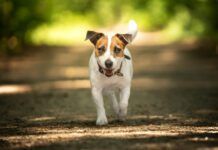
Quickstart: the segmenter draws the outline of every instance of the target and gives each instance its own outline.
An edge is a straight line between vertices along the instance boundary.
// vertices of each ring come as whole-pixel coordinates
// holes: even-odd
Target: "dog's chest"
[[[125,79],[122,78],[124,77],[114,76],[112,77],[111,77],[105,80],[101,80],[103,81],[99,84],[102,84],[102,87],[105,89],[110,89],[123,88],[121,87],[125,86]]]

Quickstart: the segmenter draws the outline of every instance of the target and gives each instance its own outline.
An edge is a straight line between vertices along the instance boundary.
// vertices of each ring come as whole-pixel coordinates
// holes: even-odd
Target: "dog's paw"
[[[118,115],[118,120],[123,122],[124,121],[126,120],[127,113],[126,109],[125,111],[120,111]]]
[[[118,116],[118,120],[122,122],[124,122],[126,119],[126,115],[123,115],[119,114]]]
[[[106,115],[105,117],[101,117],[97,118],[96,125],[104,125],[108,124],[108,119],[107,121]]]

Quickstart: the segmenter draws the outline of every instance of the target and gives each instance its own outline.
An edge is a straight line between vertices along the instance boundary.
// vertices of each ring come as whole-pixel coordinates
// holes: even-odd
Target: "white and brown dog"
[[[108,94],[112,102],[113,108],[119,120],[125,120],[127,112],[128,102],[130,94],[131,82],[133,74],[133,69],[130,52],[125,46],[130,43],[135,37],[137,33],[137,24],[132,20],[129,22],[128,31],[126,34],[119,34],[119,33],[111,35],[105,35],[105,34],[93,31],[88,31],[86,36],[86,40],[90,40],[95,47],[90,59],[89,65],[90,81],[91,81],[92,95],[97,108],[97,118],[96,125],[104,125],[108,123],[105,111],[103,99],[103,94]],[[118,104],[116,96],[116,91],[119,92],[119,96],[120,100]]]

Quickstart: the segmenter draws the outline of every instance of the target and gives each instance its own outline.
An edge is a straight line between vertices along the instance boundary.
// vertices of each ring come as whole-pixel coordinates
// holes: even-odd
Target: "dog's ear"
[[[130,34],[118,34],[117,32],[116,36],[123,42],[125,46],[132,41],[132,35]]]
[[[95,45],[96,45],[97,41],[103,36],[105,35],[102,33],[97,32],[93,31],[87,31],[86,38],[85,40],[89,40],[88,39]]]

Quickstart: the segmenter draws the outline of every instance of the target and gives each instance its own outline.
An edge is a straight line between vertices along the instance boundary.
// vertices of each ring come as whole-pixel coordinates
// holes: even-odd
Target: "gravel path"
[[[101,127],[95,126],[95,107],[91,99],[90,87],[88,77],[88,70],[87,66],[91,52],[91,47],[42,47],[28,47],[29,51],[25,55],[1,59],[0,65],[0,149],[96,149],[94,150],[126,149],[218,149],[218,56],[210,47],[206,50],[200,48],[196,49],[196,45],[188,43],[173,43],[175,44],[148,46],[135,46],[131,47],[134,64],[134,77],[130,101],[128,118],[126,122],[118,122],[114,117],[109,100],[105,100],[106,109],[109,120],[109,125]]]

